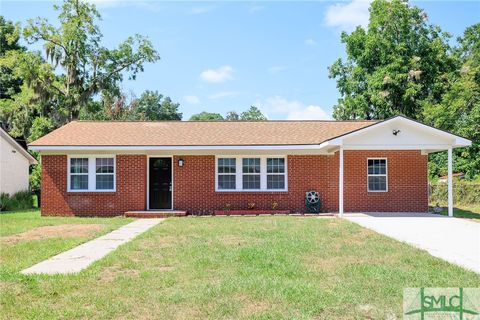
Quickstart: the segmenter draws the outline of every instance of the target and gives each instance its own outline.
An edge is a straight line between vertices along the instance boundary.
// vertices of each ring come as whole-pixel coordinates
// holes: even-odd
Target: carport
[[[339,152],[339,215],[343,217],[344,211],[344,150],[420,150],[423,155],[448,150],[448,216],[453,217],[453,190],[452,171],[452,149],[471,145],[471,141],[462,137],[437,129],[402,116],[398,116],[381,122],[379,122],[325,142],[320,146],[330,152]]]

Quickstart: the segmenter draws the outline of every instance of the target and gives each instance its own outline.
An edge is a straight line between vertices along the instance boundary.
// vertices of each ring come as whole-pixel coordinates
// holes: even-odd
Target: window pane
[[[70,188],[73,190],[87,190],[88,188],[88,175],[71,175],[71,179]]]
[[[379,165],[379,174],[386,174],[386,160],[380,160]]]
[[[387,190],[386,177],[384,176],[369,176],[368,178],[368,182],[369,190],[372,191],[385,191]]]
[[[88,173],[88,158],[71,158],[70,161],[70,172],[73,173]]]
[[[236,176],[234,175],[219,175],[218,178],[218,189],[221,190],[229,190],[233,189],[233,191],[236,187]]]
[[[260,189],[260,175],[243,175],[243,189]]]
[[[267,189],[285,189],[285,176],[283,175],[267,175]]]
[[[267,173],[284,173],[285,171],[285,159],[283,158],[267,158]]]
[[[112,158],[96,158],[96,173],[114,173],[114,159]]]
[[[260,173],[260,158],[244,158],[242,159],[243,169],[243,173]]]
[[[103,174],[105,175],[96,175],[96,189],[99,190],[113,190],[114,180],[114,176],[109,174],[107,175]]]
[[[234,158],[219,158],[218,161],[218,173],[235,173],[236,171],[236,159]]]
[[[369,159],[368,162],[368,174],[386,174],[386,159]]]

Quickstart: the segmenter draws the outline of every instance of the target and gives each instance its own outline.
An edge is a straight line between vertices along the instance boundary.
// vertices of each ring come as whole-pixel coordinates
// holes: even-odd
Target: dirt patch
[[[2,242],[9,243],[15,243],[20,241],[31,240],[39,240],[48,238],[61,237],[86,237],[97,231],[102,230],[104,226],[100,224],[61,224],[63,225],[48,226],[44,226],[35,228],[22,233],[17,234],[0,238]]]

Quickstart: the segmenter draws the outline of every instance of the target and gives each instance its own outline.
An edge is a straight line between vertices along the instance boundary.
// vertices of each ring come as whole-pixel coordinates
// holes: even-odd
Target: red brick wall
[[[223,209],[227,203],[231,205],[231,209],[246,209],[248,202],[255,202],[258,209],[270,209],[273,201],[279,204],[278,209],[284,209],[293,212],[303,212],[305,207],[304,200],[306,190],[315,190],[320,192],[322,201],[322,212],[338,212],[338,153],[332,156],[288,156],[288,192],[215,192],[215,156],[181,156],[185,161],[184,167],[177,167],[179,156],[173,158],[173,207],[178,210],[188,210],[190,214],[207,213]],[[427,157],[421,155],[419,151],[344,151],[344,207],[346,212],[359,211],[383,211],[390,212],[401,211],[424,212],[428,210],[427,179]],[[117,155],[116,193],[67,193],[67,156],[42,156],[42,215],[119,215],[130,210],[146,210],[146,156],[134,155]],[[388,193],[367,193],[367,157],[386,157],[388,161]]]
[[[42,174],[41,211],[42,215],[85,216],[106,216],[123,215],[125,211],[132,210],[146,210],[146,156],[142,155],[117,155],[116,160],[116,192],[67,192],[67,155],[47,155],[42,157]]]
[[[288,156],[288,192],[215,192],[215,156],[181,156],[185,161],[184,167],[175,166],[180,157],[174,157],[174,209],[187,210],[191,213],[207,213],[217,210],[224,209],[227,203],[231,205],[231,209],[246,209],[249,202],[255,202],[257,209],[271,209],[272,203],[277,201],[279,210],[285,209],[294,212],[303,212],[305,208],[305,191],[316,190],[320,192],[324,203],[323,210],[328,211],[333,210],[333,200],[337,197],[334,193],[337,189],[331,187],[331,172],[328,170],[336,161],[334,156]]]
[[[427,156],[421,155],[420,151],[345,151],[344,156],[344,208],[345,212],[359,211],[376,212],[375,211],[398,212],[424,212],[428,211],[428,183]],[[367,192],[367,158],[376,157],[387,158],[387,174],[388,192]]]

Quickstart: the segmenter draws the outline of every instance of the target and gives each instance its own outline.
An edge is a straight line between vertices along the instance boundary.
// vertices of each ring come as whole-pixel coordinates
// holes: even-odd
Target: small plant
[[[248,208],[249,210],[253,210],[255,207],[255,202],[249,202],[248,204]]]
[[[275,201],[273,201],[272,204],[272,210],[277,210],[278,206],[278,203]]]
[[[8,193],[1,193],[0,196],[0,211],[4,211],[8,210],[8,209],[10,202],[10,197]]]
[[[231,204],[230,203],[226,203],[224,207],[225,212],[226,211],[230,211],[231,209]]]
[[[10,196],[6,193],[2,193],[0,196],[0,210],[3,211],[20,210],[31,209],[33,205],[33,199],[32,195],[30,191],[20,191]]]

